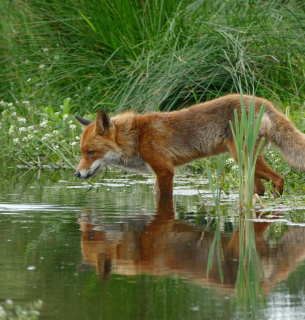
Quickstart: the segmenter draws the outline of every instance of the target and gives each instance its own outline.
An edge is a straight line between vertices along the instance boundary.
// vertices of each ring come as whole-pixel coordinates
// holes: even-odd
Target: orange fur
[[[172,194],[173,188],[174,167],[182,165],[196,159],[228,152],[237,160],[236,149],[229,122],[234,123],[234,109],[241,113],[241,95],[233,94],[224,97],[173,112],[156,112],[142,115],[131,112],[122,113],[110,119],[107,113],[103,109],[99,110],[95,122],[90,123],[84,119],[76,117],[79,122],[85,127],[81,140],[81,147],[82,157],[75,175],[82,178],[89,178],[105,165],[110,164],[140,171],[152,170],[156,175],[155,193],[162,194]],[[299,132],[286,116],[276,110],[268,100],[255,96],[255,106],[256,114],[259,113],[262,103],[265,102],[265,110],[260,127],[258,140],[265,138],[266,143],[270,141],[279,147],[288,163],[298,170],[305,171],[305,139],[303,134]],[[264,191],[264,186],[261,180],[271,180],[275,189],[275,196],[282,194],[284,180],[282,176],[269,168],[260,154],[257,160],[255,176],[255,190],[261,195]],[[253,97],[244,95],[243,99],[247,109]]]

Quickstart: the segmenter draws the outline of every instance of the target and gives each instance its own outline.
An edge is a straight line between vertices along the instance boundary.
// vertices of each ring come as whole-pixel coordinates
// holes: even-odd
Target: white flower
[[[53,132],[52,132],[54,135],[58,135],[59,134],[58,130],[53,130]]]
[[[44,48],[42,49],[44,53],[46,53],[50,50],[48,48]]]
[[[61,112],[59,111],[54,113],[57,115],[60,115]]]
[[[47,133],[40,139],[43,141],[47,140],[53,136],[49,133]]]
[[[30,140],[34,138],[35,137],[31,134],[28,135],[28,140]]]
[[[29,125],[28,130],[34,130],[34,126],[30,126]]]
[[[28,77],[27,82],[30,82],[31,80],[31,78],[29,78]]]
[[[0,306],[0,317],[1,319],[5,319],[7,316],[6,312],[2,306]]]
[[[0,100],[0,104],[1,106],[5,106],[6,103],[2,100],[1,102]]]
[[[49,122],[45,119],[40,123],[40,127],[46,127],[48,123]]]
[[[19,139],[18,138],[14,138],[13,141],[14,144],[18,144],[19,143]]]
[[[59,60],[60,56],[59,58],[59,55],[55,55],[54,58],[54,60]]]
[[[13,105],[13,103],[8,103],[7,105],[8,107],[12,107]]]
[[[72,142],[71,145],[73,146],[78,145],[78,142]]]
[[[14,134],[14,125],[11,125],[9,129],[9,133],[8,131],[9,134]]]
[[[69,128],[72,130],[74,130],[78,127],[76,125],[72,124],[71,124]]]
[[[39,67],[41,69],[45,68],[45,65],[44,64],[40,64]]]
[[[91,90],[91,86],[88,86],[87,89],[89,92]]]
[[[28,101],[22,101],[23,104],[29,105],[31,103]]]
[[[10,115],[12,116],[16,116],[16,112],[14,112]]]
[[[19,130],[20,134],[22,132],[25,132],[27,129],[24,127],[20,127]]]
[[[76,141],[77,140],[80,140],[80,137],[79,136],[75,136]]]
[[[26,123],[26,119],[24,118],[18,118],[18,122],[21,124],[22,123]]]
[[[63,116],[63,120],[66,120],[69,116],[70,115],[66,114]]]
[[[28,141],[28,137],[24,137],[23,136],[22,141],[26,141],[24,142]]]

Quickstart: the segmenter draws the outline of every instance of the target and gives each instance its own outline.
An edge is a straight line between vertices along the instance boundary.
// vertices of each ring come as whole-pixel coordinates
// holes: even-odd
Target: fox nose
[[[78,171],[76,171],[75,174],[76,177],[80,178],[81,176],[80,172]]]

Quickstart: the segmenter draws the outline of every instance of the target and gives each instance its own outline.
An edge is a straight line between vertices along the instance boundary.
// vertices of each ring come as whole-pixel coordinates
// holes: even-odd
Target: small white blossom
[[[59,60],[60,56],[59,58],[59,55],[55,55],[54,58],[54,60]]]
[[[22,101],[23,104],[29,105],[31,103],[28,101]]]
[[[26,141],[25,142],[29,140],[28,137],[24,137],[23,136],[22,141]]]
[[[9,134],[14,134],[14,125],[11,125],[9,129],[9,133],[8,131]]]
[[[13,105],[13,103],[8,103],[7,105],[8,107],[12,107]]]
[[[71,145],[73,146],[78,145],[78,142],[72,142]]]
[[[59,111],[54,113],[57,115],[60,115],[61,112]]]
[[[74,130],[78,127],[76,125],[72,124],[71,124],[69,128],[72,130]]]
[[[44,64],[40,64],[39,67],[41,69],[45,68],[45,65]]]
[[[18,122],[21,124],[22,123],[26,123],[26,119],[24,118],[18,118]]]
[[[87,89],[89,92],[91,90],[91,86],[88,86]]]
[[[12,116],[16,116],[16,112],[14,112],[10,115]]]
[[[58,130],[53,130],[53,132],[52,132],[54,135],[58,135],[59,134]]]
[[[0,318],[2,319],[6,319],[7,315],[6,312],[2,306],[0,304]]]
[[[40,127],[46,127],[48,123],[49,122],[45,119],[40,123]]]
[[[27,82],[30,82],[31,80],[31,78],[29,78],[28,77]]]
[[[67,120],[69,116],[70,115],[66,114],[63,116],[63,120]]]
[[[28,126],[28,130],[34,130],[34,126]]]
[[[30,140],[34,138],[35,137],[31,134],[28,135],[28,140]]]
[[[50,50],[48,48],[44,48],[42,49],[44,53],[46,53]]]
[[[80,137],[79,136],[75,136],[76,141],[77,140],[80,140]]]
[[[5,106],[6,103],[2,100],[1,99],[0,104],[1,106]]]
[[[25,64],[29,64],[30,61],[29,60],[25,60],[24,63]]]
[[[18,144],[19,142],[19,138],[14,138],[13,141],[14,144]]]

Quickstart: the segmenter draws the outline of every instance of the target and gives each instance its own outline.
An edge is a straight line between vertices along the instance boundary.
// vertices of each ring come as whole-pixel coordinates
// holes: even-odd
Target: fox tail
[[[268,136],[269,140],[277,146],[280,150],[284,158],[291,167],[301,172],[305,172],[305,135],[299,131],[291,121],[284,115],[276,111],[277,112],[268,115],[272,123],[272,128],[269,132]]]

